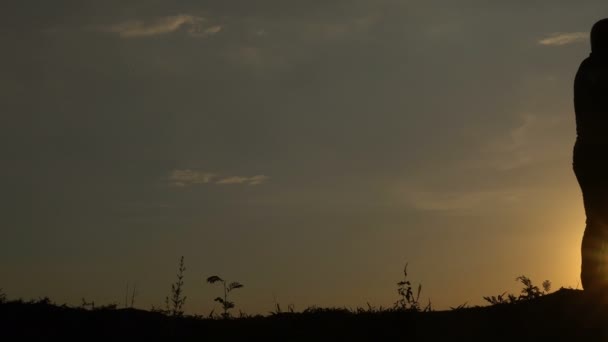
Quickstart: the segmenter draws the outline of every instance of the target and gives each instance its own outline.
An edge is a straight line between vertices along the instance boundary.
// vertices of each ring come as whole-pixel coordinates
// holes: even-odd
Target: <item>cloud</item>
[[[489,143],[486,149],[494,153],[499,152],[506,152],[513,151],[525,145],[529,139],[530,132],[535,126],[538,121],[537,115],[526,114],[521,117],[523,122],[519,125],[511,129],[505,137],[499,138]]]
[[[537,116],[533,115],[522,115],[522,123],[512,128],[504,134],[495,137],[481,146],[480,151],[479,159],[466,163],[471,167],[478,167],[504,171],[511,170],[526,166],[534,161],[534,155],[530,141],[532,139],[538,138],[538,134],[542,134],[543,125],[539,125],[539,120]]]
[[[467,160],[468,167],[490,169],[505,171],[526,167],[536,163],[542,163],[560,160],[564,152],[570,150],[564,146],[571,141],[564,139],[562,134],[569,124],[568,117],[559,115],[553,116],[543,116],[527,114],[521,116],[521,123],[513,127],[502,135],[498,135],[482,145],[475,160]]]
[[[193,36],[198,37],[204,37],[213,35],[218,33],[224,28],[220,25],[216,25],[205,28],[204,28],[199,25],[195,26],[193,26],[188,29],[188,33]]]
[[[472,214],[492,212],[500,212],[515,209],[527,200],[534,193],[534,189],[517,186],[489,186],[485,184],[468,184],[468,186],[454,186],[453,184],[434,181],[427,181],[418,177],[418,179],[402,180],[391,182],[387,193],[392,203],[398,203],[418,211],[424,211],[439,212],[443,214]]]
[[[538,41],[539,45],[552,46],[560,46],[587,41],[589,38],[589,34],[585,32],[573,32],[569,33],[556,33],[549,35],[549,36]]]
[[[218,33],[222,30],[222,26],[218,25],[214,25],[216,26],[212,26],[204,30],[203,32],[207,34],[214,34]]]
[[[408,191],[405,195],[406,202],[412,207],[418,210],[428,211],[461,212],[485,208],[503,208],[506,204],[515,202],[519,200],[521,196],[520,192],[513,190],[471,190],[473,191],[457,192],[427,191]]]
[[[210,183],[216,176],[215,174],[206,172],[201,172],[188,169],[180,170],[176,169],[176,170],[171,171],[168,179],[170,184],[181,187],[188,185],[203,184]]]
[[[144,22],[140,20],[133,20],[100,28],[102,32],[116,33],[123,38],[132,38],[152,36],[172,33],[184,28],[190,34],[194,36],[207,36],[215,34],[222,30],[222,26],[216,25],[205,28],[203,26],[205,18],[189,15],[178,15],[160,18],[152,22]]]
[[[237,184],[258,185],[263,183],[268,180],[269,177],[262,175],[255,175],[257,176],[248,177],[236,176],[226,177],[219,180],[215,183],[220,185]]]
[[[212,183],[219,185],[234,185],[238,184],[251,185],[259,185],[267,181],[269,177],[264,175],[246,176],[221,176],[214,173],[197,171],[189,169],[176,169],[171,171],[168,178],[169,184],[180,187]]]

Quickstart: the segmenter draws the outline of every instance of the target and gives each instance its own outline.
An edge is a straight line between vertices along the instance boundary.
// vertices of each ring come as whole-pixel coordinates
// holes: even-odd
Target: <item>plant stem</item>
[[[223,281],[224,291],[224,318],[228,317],[227,316],[227,290],[226,283],[227,282]]]

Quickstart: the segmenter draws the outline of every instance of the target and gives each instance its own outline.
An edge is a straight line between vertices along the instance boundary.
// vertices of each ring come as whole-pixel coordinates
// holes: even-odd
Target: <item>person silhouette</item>
[[[590,36],[591,44],[591,53],[580,65],[574,81],[574,105],[576,121],[576,140],[573,151],[573,170],[581,189],[586,218],[586,223],[581,246],[581,282],[585,292],[608,292],[608,106],[608,17],[595,23],[592,28]]]

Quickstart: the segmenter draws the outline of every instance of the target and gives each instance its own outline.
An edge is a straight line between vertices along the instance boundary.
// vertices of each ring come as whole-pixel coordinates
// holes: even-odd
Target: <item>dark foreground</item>
[[[172,318],[159,313],[129,309],[112,310],[108,309],[88,310],[64,307],[41,303],[33,304],[12,302],[0,304],[0,341],[50,340],[101,340],[108,341],[129,339],[133,341],[164,339],[168,341],[186,340],[303,341],[376,341],[389,340],[396,341],[457,340],[518,341],[538,340],[575,341],[608,341],[608,303],[602,305],[598,299],[588,300],[581,291],[562,289],[554,293],[525,302],[455,310],[419,313],[413,312],[352,313],[338,310],[321,310],[304,313],[286,313],[269,316],[224,320],[220,319]]]

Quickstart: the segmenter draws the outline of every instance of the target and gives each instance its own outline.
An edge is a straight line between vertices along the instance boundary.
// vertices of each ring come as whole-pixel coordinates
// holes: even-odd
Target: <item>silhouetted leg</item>
[[[606,237],[604,224],[597,220],[593,220],[588,218],[582,242],[581,255],[582,259],[581,272],[581,279],[584,290],[595,292],[604,290],[608,284],[606,280],[606,254],[605,245]]]
[[[608,296],[608,255],[607,251],[608,237],[608,164],[604,159],[603,151],[588,149],[575,149],[574,160],[574,170],[582,191],[586,218],[586,226],[581,245],[581,279],[584,290],[592,292],[605,292]]]

